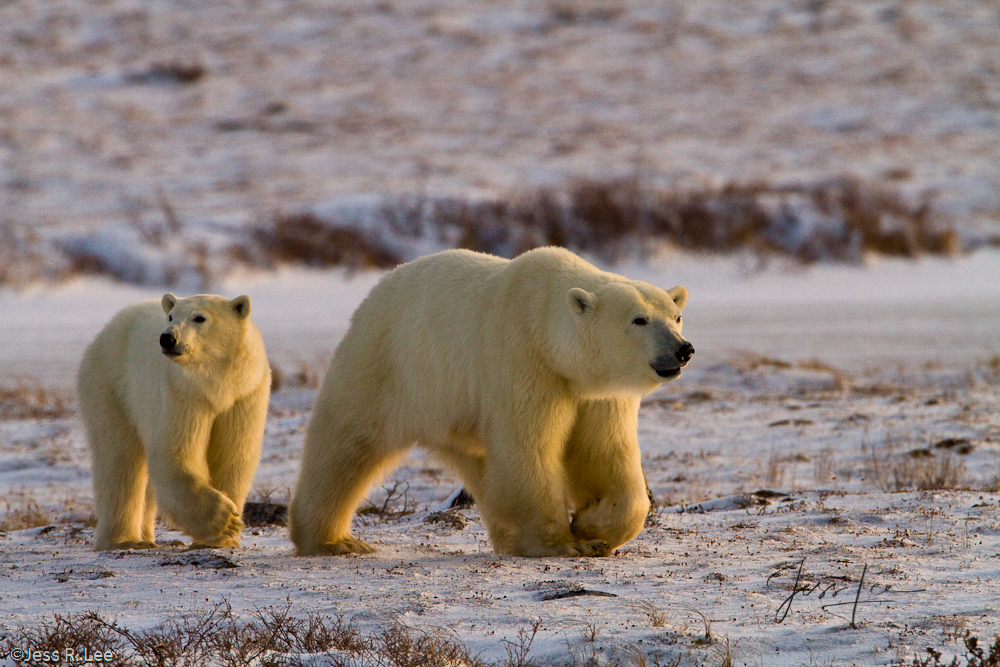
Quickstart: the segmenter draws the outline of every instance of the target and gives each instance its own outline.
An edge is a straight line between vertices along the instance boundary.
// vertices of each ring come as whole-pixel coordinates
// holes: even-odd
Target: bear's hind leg
[[[332,426],[324,419],[325,415],[314,416],[306,436],[300,475],[289,511],[290,536],[300,555],[343,555],[353,553],[363,554],[375,552],[374,547],[350,534],[350,528],[355,511],[370,487],[396,465],[409,448],[391,449],[343,427]]]

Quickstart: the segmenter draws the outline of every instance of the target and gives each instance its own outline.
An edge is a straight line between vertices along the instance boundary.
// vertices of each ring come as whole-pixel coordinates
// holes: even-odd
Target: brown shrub
[[[106,620],[96,612],[55,616],[32,628],[11,628],[0,641],[0,648],[5,652],[26,647],[57,652],[61,658],[66,648],[86,649],[91,653],[98,651],[110,656],[102,663],[118,667],[149,665],[169,665],[181,667],[221,664],[243,667],[254,665],[306,665],[298,656],[329,653],[339,665],[349,656],[351,664],[422,665],[467,665],[477,667],[484,664],[453,634],[443,630],[424,631],[399,624],[388,626],[366,637],[362,635],[340,617],[326,618],[312,613],[305,620],[291,615],[291,605],[255,611],[250,619],[242,620],[236,616],[228,603],[223,602],[208,610],[180,615],[150,629],[133,631],[115,621]]]
[[[790,255],[802,261],[860,261],[866,252],[912,257],[921,253],[952,254],[960,250],[958,235],[934,210],[929,196],[913,204],[896,191],[880,185],[869,185],[855,178],[842,178],[802,186],[779,186],[763,183],[733,184],[690,190],[655,189],[638,178],[603,179],[576,179],[562,189],[543,188],[518,194],[510,199],[479,201],[450,199],[416,205],[408,198],[383,205],[379,215],[395,233],[414,239],[429,227],[446,246],[461,247],[511,257],[539,245],[555,245],[593,253],[612,259],[627,251],[663,241],[694,251],[729,252],[742,249]]]
[[[912,452],[905,454],[899,451],[903,443],[899,437],[888,434],[881,447],[871,446],[867,443],[863,443],[864,463],[866,481],[880,490],[890,492],[954,489],[966,488],[967,469],[960,460],[948,452],[936,454],[929,449],[911,450],[927,453],[916,457]]]
[[[252,232],[253,248],[237,251],[236,256],[254,259],[253,263],[270,265],[286,263],[298,263],[316,267],[347,266],[353,270],[369,268],[390,268],[402,262],[395,253],[378,240],[353,227],[339,226],[325,223],[311,212],[279,216],[270,224],[256,227]]]
[[[0,420],[31,419],[51,419],[64,417],[71,412],[68,399],[62,392],[46,389],[36,382],[32,382],[25,380],[19,380],[16,386],[10,387],[0,387]]]
[[[45,253],[41,251],[42,243],[30,226],[18,225],[9,220],[0,220],[0,286],[8,286],[19,288],[41,280],[50,279],[61,279],[65,277],[67,269],[64,265],[52,263]]]

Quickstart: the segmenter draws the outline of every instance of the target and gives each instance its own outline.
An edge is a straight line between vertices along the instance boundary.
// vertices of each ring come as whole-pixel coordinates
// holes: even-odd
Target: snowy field
[[[452,475],[418,451],[371,496],[382,512],[359,515],[355,531],[380,549],[370,557],[296,558],[283,526],[246,529],[243,548],[195,559],[178,544],[151,551],[96,554],[88,549],[93,530],[84,522],[92,507],[85,441],[70,402],[63,415],[47,419],[8,418],[0,423],[0,484],[9,509],[36,505],[59,522],[0,535],[0,594],[5,628],[30,625],[53,615],[92,611],[136,630],[228,603],[238,619],[290,604],[290,614],[343,616],[368,633],[395,621],[419,630],[448,632],[485,660],[508,659],[508,649],[536,631],[527,659],[541,665],[566,661],[635,664],[640,654],[651,664],[720,665],[727,645],[736,664],[776,666],[900,664],[929,646],[959,656],[966,631],[987,640],[1000,630],[1000,317],[1000,252],[986,251],[959,260],[877,261],[866,267],[775,268],[748,276],[738,261],[672,257],[618,270],[668,286],[684,280],[692,292],[684,333],[699,350],[684,376],[648,397],[640,414],[640,440],[650,488],[660,506],[638,538],[607,559],[530,559],[493,555],[475,508],[435,514],[458,484]],[[223,292],[254,294],[254,316],[285,375],[285,386],[273,395],[256,495],[284,502],[294,481],[314,389],[294,381],[301,365],[318,374],[345,328],[348,314],[379,275],[289,271],[224,285]],[[2,361],[7,381],[34,368],[46,388],[66,388],[86,340],[122,303],[160,293],[82,280],[55,289],[3,294]],[[160,543],[183,538],[161,525]],[[550,598],[580,590],[603,594]]]
[[[966,638],[988,644],[1000,630],[1000,254],[1000,18],[995,4],[957,0],[692,2],[558,0],[198,3],[0,2],[0,284],[0,409],[0,650],[39,648],[23,638],[30,629],[91,612],[136,634],[229,608],[238,624],[280,613],[347,621],[365,638],[395,627],[463,646],[485,663],[520,665],[749,665],[771,667],[926,664],[928,646],[966,667]],[[932,206],[975,251],[950,257],[801,265],[780,256],[695,254],[666,247],[604,267],[669,288],[681,282],[691,290],[684,331],[698,351],[681,378],[647,398],[640,413],[640,440],[649,487],[658,504],[641,535],[606,559],[534,559],[494,555],[475,507],[441,512],[458,480],[418,450],[373,493],[354,530],[380,550],[362,557],[296,558],[282,525],[246,528],[242,549],[185,552],[181,534],[159,525],[157,550],[94,554],[89,463],[72,387],[79,356],[102,325],[125,304],[171,292],[247,293],[283,387],[274,393],[253,499],[286,502],[295,477],[316,383],[357,306],[382,273],[301,269],[200,271],[224,244],[280,213],[364,207],[383,197],[503,197],[584,177],[606,179],[637,174],[662,188],[718,187],[726,183],[812,184],[847,175]],[[273,651],[246,663],[213,657],[212,664],[412,664],[340,649]],[[84,247],[106,263],[135,267],[132,285],[82,275],[65,250]],[[414,243],[407,256],[436,249]]]

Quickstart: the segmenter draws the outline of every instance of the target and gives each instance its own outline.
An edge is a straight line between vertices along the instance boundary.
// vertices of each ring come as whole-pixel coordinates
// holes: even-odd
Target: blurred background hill
[[[994,3],[947,0],[880,1],[824,0],[738,2],[625,0],[442,0],[196,2],[110,0],[88,4],[68,1],[0,2],[0,219],[10,237],[41,226],[85,231],[109,223],[149,225],[174,219],[243,225],[286,210],[355,194],[500,198],[581,178],[605,180],[639,174],[656,188],[704,189],[729,183],[810,184],[846,176],[884,185],[914,200],[933,195],[934,207],[957,221],[965,235],[995,235],[1000,210],[1000,6]]]

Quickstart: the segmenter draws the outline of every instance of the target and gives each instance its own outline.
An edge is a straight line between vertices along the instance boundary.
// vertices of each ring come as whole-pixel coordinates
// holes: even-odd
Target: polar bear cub
[[[217,295],[200,295],[182,299],[168,293],[161,300],[136,303],[117,313],[86,350],[78,374],[80,406],[91,451],[97,520],[95,550],[153,547],[157,508],[198,544],[217,547],[240,546],[241,513],[260,455],[270,389],[270,371],[261,335],[250,318],[250,299],[244,295],[231,300]]]
[[[476,500],[496,552],[529,556],[600,556],[639,534],[649,507],[637,436],[637,416],[641,397],[679,375],[695,350],[682,335],[681,313],[689,295],[682,285],[668,291],[598,269],[567,250],[542,247],[510,260],[463,250],[446,251],[402,265],[381,280],[353,315],[351,326],[336,351],[315,402],[304,445],[302,466],[290,512],[291,537],[301,555],[367,553],[374,548],[350,534],[351,517],[370,486],[403,457],[414,443],[422,444],[455,470]]]

